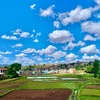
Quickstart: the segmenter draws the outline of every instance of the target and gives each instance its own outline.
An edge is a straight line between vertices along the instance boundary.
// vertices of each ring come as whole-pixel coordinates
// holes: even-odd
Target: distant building
[[[4,77],[7,71],[7,68],[0,68],[0,78]]]
[[[74,68],[69,68],[69,73],[76,73],[76,69]]]

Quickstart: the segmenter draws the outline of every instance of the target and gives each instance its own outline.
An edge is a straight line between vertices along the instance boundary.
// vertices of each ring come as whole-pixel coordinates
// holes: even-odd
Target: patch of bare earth
[[[1,98],[0,99],[1,100],[68,100],[69,97],[71,93],[71,90],[17,90],[15,91],[14,91]]]
[[[8,90],[0,90],[0,94],[4,94],[5,93],[10,91]]]
[[[85,86],[85,88],[92,89],[100,89],[100,85],[89,85]]]

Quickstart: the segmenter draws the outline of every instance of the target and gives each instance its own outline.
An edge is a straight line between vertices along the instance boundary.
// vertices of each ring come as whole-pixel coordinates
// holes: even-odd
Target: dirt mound
[[[1,100],[68,100],[69,95],[70,97],[71,91],[72,90],[18,90],[14,91],[1,98],[0,99]]]

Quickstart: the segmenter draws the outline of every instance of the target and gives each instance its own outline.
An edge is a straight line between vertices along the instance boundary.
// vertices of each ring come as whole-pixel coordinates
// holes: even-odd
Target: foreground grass
[[[82,96],[84,95],[80,96],[80,100],[100,100],[100,97],[92,96],[86,96],[88,95],[84,96],[86,95]]]
[[[83,89],[81,93],[81,95],[85,95],[90,96],[88,95],[93,96],[100,96],[100,90],[94,89]]]
[[[80,93],[80,100],[100,100],[100,83],[98,83],[99,79],[98,81],[92,82],[88,84],[86,84],[83,88]],[[97,82],[97,83],[96,84],[96,82]],[[94,83],[95,83],[95,84],[94,85]]]
[[[79,84],[80,83],[74,82],[65,82],[67,81],[63,82],[58,82],[60,81],[56,82],[30,82],[20,87],[20,89],[43,89],[41,90],[48,89],[72,89],[70,90],[75,89],[76,89]]]
[[[28,79],[27,81],[25,77],[20,77],[18,78],[8,79],[0,81],[0,97],[12,91],[17,89],[22,85],[26,84],[28,81]]]
[[[85,99],[92,100],[100,100],[100,99],[98,99],[100,95],[98,94],[100,94],[100,90],[96,88],[93,87],[91,90],[90,88],[93,84],[97,84],[100,85],[100,80],[98,79],[93,78],[93,75],[91,74],[86,74],[82,75],[76,74],[56,74],[54,75],[41,75],[44,76],[56,76],[60,78],[79,78],[82,80],[76,81],[67,81],[69,80],[64,81],[57,79],[59,80],[53,80],[45,81],[47,80],[41,81],[36,81],[30,80],[25,77],[21,77],[12,79],[8,79],[0,81],[0,96],[2,96],[14,90],[21,89],[39,89],[43,90],[48,89],[71,89],[73,91],[71,97],[73,97],[77,96],[79,98],[77,99],[83,100],[87,100]],[[77,95],[73,94],[76,92],[75,91],[77,91],[78,95]],[[75,100],[77,100],[76,98]],[[89,94],[90,93],[92,94]],[[90,95],[87,95],[88,94]]]

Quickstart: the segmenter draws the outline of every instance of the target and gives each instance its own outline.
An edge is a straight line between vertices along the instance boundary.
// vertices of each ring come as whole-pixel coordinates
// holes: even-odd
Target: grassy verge
[[[22,85],[27,83],[29,81],[24,77],[20,77],[18,78],[8,79],[0,81],[0,97],[1,97],[9,93],[9,92],[13,92],[12,91],[17,89]]]

